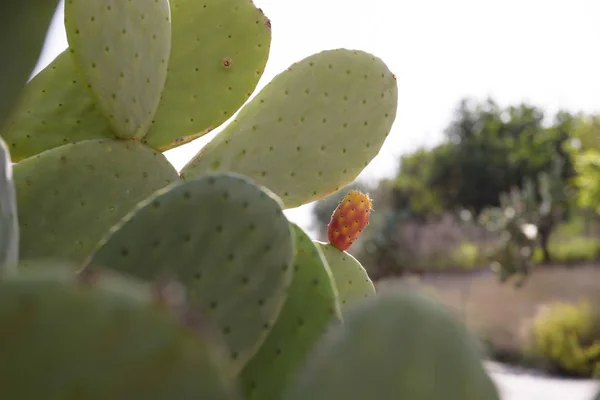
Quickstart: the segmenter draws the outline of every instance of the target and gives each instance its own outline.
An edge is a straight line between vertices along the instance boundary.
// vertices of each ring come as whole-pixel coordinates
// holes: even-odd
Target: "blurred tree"
[[[573,128],[572,135],[572,139],[567,147],[568,151],[573,158],[577,174],[573,181],[578,191],[576,198],[577,205],[586,209],[593,210],[597,215],[600,214],[600,115],[588,115],[580,114],[572,123]]]
[[[548,240],[559,218],[563,218],[568,209],[566,192],[570,179],[574,176],[573,153],[566,144],[572,145],[572,131],[579,129],[582,143],[594,142],[593,129],[579,125],[580,118],[565,112],[559,112],[549,126],[545,126],[545,116],[541,109],[527,104],[522,104],[502,108],[492,99],[479,103],[463,99],[456,110],[455,115],[445,132],[445,141],[432,148],[421,148],[400,158],[398,172],[394,178],[382,181],[371,189],[360,183],[355,183],[317,203],[313,209],[319,232],[326,238],[326,226],[333,211],[343,196],[352,189],[372,190],[382,201],[375,200],[375,213],[381,220],[371,224],[363,242],[375,253],[376,259],[380,256],[393,261],[394,257],[390,255],[403,247],[392,235],[398,223],[408,220],[418,220],[423,222],[448,212],[469,210],[475,219],[486,207],[499,207],[501,194],[523,186],[525,181],[530,180],[538,186],[540,173],[555,175],[555,166],[561,164],[560,174],[557,180],[553,180],[552,212],[546,213],[537,226],[542,247],[548,262],[550,255],[547,246]],[[541,187],[535,187],[539,202],[543,202]],[[594,126],[600,128],[600,119],[596,119]]]
[[[477,215],[486,207],[499,205],[500,194],[508,191],[515,187],[521,187],[525,178],[535,179],[540,172],[550,172],[557,157],[563,165],[562,176],[565,182],[575,173],[569,152],[564,151],[563,146],[569,139],[572,118],[569,114],[562,112],[558,114],[553,125],[548,128],[543,126],[544,114],[540,109],[526,104],[501,109],[492,99],[480,104],[472,105],[464,99],[458,108],[454,119],[446,130],[446,143],[442,145],[445,149],[435,157],[434,166],[428,185],[443,201],[443,208],[448,209],[462,208],[471,210]]]

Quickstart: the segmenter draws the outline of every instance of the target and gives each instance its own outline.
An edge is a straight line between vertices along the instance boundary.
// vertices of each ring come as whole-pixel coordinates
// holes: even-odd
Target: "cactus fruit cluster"
[[[23,51],[12,55],[20,69],[13,77],[20,90],[0,133],[6,145],[0,151],[0,245],[2,269],[0,280],[0,384],[4,397],[13,399],[146,399],[287,400],[310,397],[334,399],[395,398],[466,400],[498,400],[498,395],[467,332],[441,306],[414,294],[379,295],[360,262],[331,243],[318,243],[286,218],[283,210],[323,197],[352,181],[379,151],[396,117],[397,88],[394,76],[380,59],[363,51],[340,49],[323,51],[291,65],[243,107],[262,74],[269,55],[272,22],[249,0],[67,0],[64,5],[69,47],[29,82],[18,81],[32,66],[30,54],[39,54],[39,43],[25,42]],[[178,174],[161,153],[208,133],[239,110],[239,114]],[[0,5],[0,15],[17,19],[14,26],[25,27],[48,20],[47,12],[30,1],[26,11],[13,15],[12,2]],[[354,237],[368,221],[368,197],[351,196],[362,214],[340,213],[359,221],[350,236]],[[13,46],[1,41],[3,52]]]

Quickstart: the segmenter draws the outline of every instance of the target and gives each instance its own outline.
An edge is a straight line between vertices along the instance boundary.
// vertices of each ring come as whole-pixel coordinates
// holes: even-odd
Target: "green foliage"
[[[19,231],[17,211],[17,204],[13,179],[12,164],[9,150],[4,142],[0,137],[0,271],[11,268],[18,263],[19,255]]]
[[[291,281],[294,241],[293,233],[282,211],[280,201],[255,185],[244,177],[226,174],[208,174],[186,182],[180,182],[159,191],[142,202],[118,224],[114,227],[85,265],[93,270],[94,266],[105,267],[150,281],[166,276],[182,282],[188,291],[191,304],[209,315],[223,332],[229,349],[233,369],[237,373],[254,354],[265,339],[284,303],[286,290]]]
[[[564,372],[573,375],[589,377],[590,376],[600,377],[600,340],[599,321],[596,312],[589,302],[581,302],[577,304],[572,304],[561,302],[555,302],[539,312],[533,322],[532,332],[534,343],[534,350]]]
[[[410,204],[426,204],[425,210],[435,211],[440,208],[451,210],[458,208],[473,210],[476,215],[487,207],[499,205],[500,194],[522,185],[525,178],[536,179],[539,173],[552,171],[555,159],[559,158],[564,165],[561,177],[565,184],[573,174],[571,156],[561,149],[568,139],[569,118],[565,113],[558,114],[554,125],[548,128],[542,125],[543,113],[538,108],[525,104],[502,108],[492,101],[474,105],[464,100],[458,108],[454,119],[446,130],[447,141],[430,150],[420,150],[402,160],[397,180],[399,187],[412,191],[413,198]]]
[[[510,193],[501,195],[501,207],[485,209],[480,215],[480,221],[486,228],[492,232],[500,233],[500,241],[492,256],[492,266],[499,274],[501,281],[505,281],[514,275],[520,277],[516,284],[520,286],[533,268],[532,258],[538,233],[537,226],[531,223],[530,217],[536,204],[534,198],[536,194],[530,181],[522,191],[515,187]]]
[[[450,259],[452,264],[460,268],[467,269],[471,269],[482,265],[483,258],[477,245],[473,243],[467,242],[462,242],[450,255]]]
[[[394,181],[391,190],[393,190],[395,199],[395,207],[401,209],[409,210],[412,216],[421,217],[438,214],[442,211],[444,203],[442,199],[443,194],[439,192],[431,186],[438,167],[439,162],[448,156],[449,146],[441,145],[431,149],[419,149],[410,154],[406,154],[400,157],[400,169]]]
[[[551,240],[549,247],[552,254],[553,263],[564,264],[570,264],[586,262],[592,262],[600,259],[600,239],[594,237],[575,236],[567,238]],[[532,261],[537,264],[543,263],[543,252],[539,247],[534,250]]]
[[[501,280],[505,281],[515,274],[522,278],[516,283],[520,285],[533,267],[533,255],[539,241],[543,255],[543,262],[550,262],[549,245],[550,235],[563,211],[562,207],[565,203],[565,188],[562,182],[562,167],[561,163],[556,163],[552,174],[541,171],[536,182],[526,178],[522,189],[515,187],[508,193],[502,194],[500,200],[500,207],[490,208],[485,209],[479,216],[480,221],[486,228],[492,232],[500,233],[500,242],[493,256],[493,266],[499,273]]]
[[[487,375],[480,361],[479,349],[462,325],[444,308],[430,299],[410,292],[383,294],[354,307],[346,316],[344,326],[333,327],[321,340],[313,350],[301,374],[296,378],[283,399],[288,400],[312,399],[316,400],[347,399],[369,399],[376,393],[378,398],[392,399],[449,400],[498,400],[499,395],[494,383]]]
[[[14,106],[34,68],[39,58],[50,23],[58,4],[58,0],[7,0],[0,5],[0,52],[4,60],[0,69],[0,87],[2,91],[0,98],[0,129],[5,123],[7,118]]]
[[[600,215],[600,150],[588,150],[576,156],[576,166],[578,173],[578,175],[575,182],[579,189],[579,201],[580,205],[594,209]]]

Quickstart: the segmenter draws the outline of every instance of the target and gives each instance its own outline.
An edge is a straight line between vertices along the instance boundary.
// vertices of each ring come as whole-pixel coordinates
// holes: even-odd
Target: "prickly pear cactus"
[[[313,399],[317,400],[344,399],[353,400],[371,399],[375,395],[379,399],[460,400],[499,400],[498,392],[493,382],[484,370],[478,349],[464,327],[448,312],[431,300],[411,292],[386,293],[357,305],[344,318],[344,326],[333,326],[315,347],[308,358],[303,370],[289,387],[282,399],[287,400]]]
[[[397,87],[395,77],[382,60],[364,51],[340,49],[324,51],[297,62],[280,74],[240,111],[238,117],[189,163],[178,178],[157,152],[174,148],[212,131],[237,112],[255,89],[267,63],[271,41],[271,21],[249,0],[158,0],[151,2],[140,0],[74,0],[65,2],[65,24],[69,47],[28,83],[1,133],[19,164],[15,169],[15,179],[20,188],[19,201],[24,203],[19,212],[24,235],[20,250],[25,258],[48,257],[80,261],[115,222],[142,199],[180,177],[187,180],[210,172],[231,172],[243,174],[281,197],[285,208],[298,206],[321,198],[352,181],[377,154],[396,119]],[[104,146],[134,148],[141,160],[124,157],[129,154],[117,151],[100,161],[101,149],[87,162],[92,141]],[[81,157],[68,157],[71,162],[56,164],[75,149],[85,150]],[[142,152],[156,157],[152,172]],[[46,199],[42,207],[35,207],[39,198]]]
[[[331,244],[315,241],[315,245],[322,251],[332,272],[343,313],[347,310],[356,302],[375,296],[376,293],[374,285],[367,272],[357,259],[348,253],[341,251]]]
[[[279,400],[285,387],[299,371],[306,356],[330,324],[341,323],[341,314],[335,286],[327,262],[319,248],[311,241],[310,237],[297,226],[293,224],[295,234],[294,276],[283,308],[272,330],[258,352],[243,369],[240,377],[247,400]]]
[[[170,0],[172,19],[172,45],[168,75],[157,114],[150,130],[144,140],[150,146],[162,151],[184,144],[205,134],[218,127],[236,112],[254,91],[264,71],[269,55],[271,40],[271,28],[269,19],[249,0]]]
[[[21,256],[22,260],[51,257],[80,262],[86,258],[110,228],[120,220],[138,203],[159,189],[178,179],[177,173],[163,155],[135,141],[118,141],[107,139],[97,139],[65,145],[24,160],[14,166],[21,235]]]
[[[192,312],[179,295],[179,291],[169,286],[150,286],[112,274],[75,274],[71,266],[38,265],[25,268],[0,280],[0,326],[11,328],[2,330],[0,369],[0,383],[4,397],[12,399],[36,399],[60,400],[68,398],[87,399],[195,399],[200,398],[229,400],[237,398],[237,391],[226,375],[222,349],[218,338],[203,319]]]
[[[69,51],[65,50],[60,54],[44,69],[37,74],[25,87],[13,114],[1,134],[10,146],[14,163],[24,159],[63,145],[86,140],[115,137],[108,122],[102,114],[95,102],[88,93],[86,87],[77,72]]]
[[[13,181],[12,164],[9,151],[4,141],[0,137],[0,271],[16,266],[19,256],[19,231],[15,190]]]
[[[0,67],[0,87],[2,91],[0,98],[0,129],[4,124],[6,119],[13,108],[37,62],[43,47],[50,23],[58,4],[58,0],[21,0],[17,1],[5,1],[0,4],[0,51],[4,60]]]
[[[166,78],[171,45],[171,30],[169,0],[127,0],[70,0],[65,3],[65,25],[70,52],[77,69],[84,79],[90,92],[112,127],[116,136],[123,138],[140,138],[146,135],[157,109]]]
[[[371,211],[371,200],[368,195],[357,191],[350,191],[341,201],[333,213],[328,228],[328,241],[335,247],[341,251],[347,250],[356,240],[367,225]]]
[[[351,182],[377,154],[389,133],[395,118],[397,105],[397,87],[395,76],[381,60],[368,53],[343,49],[335,49],[321,52],[299,61],[277,76],[253,99],[244,106],[234,121],[181,170],[185,179],[210,171],[235,171],[248,176],[275,192],[281,198],[287,208],[295,207],[324,197]]]
[[[233,174],[207,174],[196,179],[171,185],[145,200],[116,226],[85,265],[88,270],[104,267],[147,280],[170,277],[182,282],[188,290],[190,302],[215,320],[228,345],[233,373],[237,373],[256,352],[274,324],[286,297],[286,290],[291,281],[294,244],[293,232],[282,210],[279,200],[244,177]]]

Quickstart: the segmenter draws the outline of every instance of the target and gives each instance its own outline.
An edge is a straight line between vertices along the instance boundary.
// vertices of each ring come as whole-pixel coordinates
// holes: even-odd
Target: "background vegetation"
[[[433,293],[459,313],[488,346],[490,356],[505,361],[531,366],[562,375],[589,376],[600,373],[600,226],[600,116],[560,112],[550,116],[534,105],[524,104],[502,107],[490,99],[479,103],[465,98],[457,107],[454,118],[446,129],[443,141],[433,148],[420,148],[400,158],[396,176],[379,182],[356,182],[336,194],[316,203],[314,209],[315,227],[322,239],[326,240],[326,227],[332,212],[343,195],[351,189],[367,190],[373,199],[375,212],[362,237],[349,251],[358,257],[382,288],[401,284],[416,284]]]

